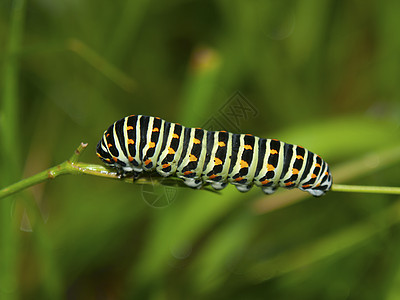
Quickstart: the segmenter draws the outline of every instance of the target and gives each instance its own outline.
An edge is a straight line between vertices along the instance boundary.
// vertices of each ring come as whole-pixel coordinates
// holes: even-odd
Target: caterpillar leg
[[[305,189],[306,188],[299,187],[300,190],[305,191],[309,193],[313,196],[315,197],[319,197],[325,194],[325,191],[316,189],[309,188]]]
[[[262,187],[262,190],[264,193],[269,195],[274,193],[276,191],[277,187],[275,186],[270,186],[268,187]]]
[[[192,178],[182,178],[185,184],[190,187],[194,188],[198,188],[202,186],[203,184],[203,182],[201,180]]]
[[[215,182],[211,183],[212,188],[214,188],[216,190],[220,190],[224,189],[227,185],[229,183],[225,182]]]
[[[250,190],[252,187],[252,185],[235,185],[235,187],[236,187],[238,191],[242,192],[246,192]]]

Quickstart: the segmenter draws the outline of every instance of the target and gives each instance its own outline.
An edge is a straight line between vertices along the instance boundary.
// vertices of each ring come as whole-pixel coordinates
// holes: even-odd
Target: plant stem
[[[68,174],[78,175],[83,174],[96,176],[123,181],[129,183],[154,185],[152,184],[160,184],[178,187],[187,187],[179,178],[169,177],[171,178],[166,178],[158,176],[152,178],[151,176],[144,176],[138,179],[133,180],[131,177],[123,178],[119,175],[114,170],[100,165],[83,163],[78,162],[78,159],[81,154],[86,148],[88,144],[82,143],[75,151],[71,158],[62,163],[48,169],[37,174],[22,180],[0,190],[0,199],[9,196],[29,187],[54,178],[61,175]],[[208,187],[203,187],[202,189],[207,191],[216,192]]]
[[[400,196],[400,187],[395,187],[373,186],[367,186],[353,185],[333,184],[331,189],[332,191],[343,192],[350,192],[369,193],[390,194],[399,194]]]

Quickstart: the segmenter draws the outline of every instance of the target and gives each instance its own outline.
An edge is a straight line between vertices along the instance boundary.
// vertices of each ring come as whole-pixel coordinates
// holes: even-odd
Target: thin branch
[[[395,187],[373,186],[368,186],[352,185],[334,184],[331,189],[332,191],[341,192],[351,192],[366,193],[387,194],[396,194],[400,195],[400,187]]]
[[[173,177],[165,178],[160,176],[152,177],[151,174],[147,174],[135,180],[131,177],[123,178],[115,172],[115,170],[100,165],[83,163],[78,162],[79,157],[85,150],[88,144],[86,143],[81,143],[72,156],[66,161],[60,164],[50,168],[37,174],[22,180],[0,190],[0,199],[9,196],[27,188],[45,181],[56,178],[58,176],[66,174],[78,175],[83,174],[97,176],[121,181],[129,183],[154,185],[155,184],[161,184],[176,187],[187,187],[181,179]],[[219,193],[207,186],[200,188],[211,192]]]

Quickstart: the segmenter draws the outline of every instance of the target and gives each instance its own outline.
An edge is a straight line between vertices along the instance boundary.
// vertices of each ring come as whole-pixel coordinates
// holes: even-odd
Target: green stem
[[[152,178],[151,174],[147,174],[135,180],[130,177],[126,178],[122,178],[112,169],[99,165],[78,162],[78,159],[81,154],[86,148],[88,144],[81,143],[69,160],[48,169],[37,174],[22,180],[0,190],[0,199],[9,196],[34,185],[55,178],[60,175],[69,174],[76,175],[83,174],[90,175],[123,181],[129,183],[153,185],[160,184],[177,187],[187,187],[179,178],[169,177],[171,178],[165,178],[158,176]],[[208,187],[203,187],[202,189],[213,192],[217,192]]]
[[[367,193],[388,194],[396,194],[400,195],[400,187],[395,187],[373,186],[368,186],[352,185],[334,184],[331,189],[332,191],[343,192],[352,192]]]

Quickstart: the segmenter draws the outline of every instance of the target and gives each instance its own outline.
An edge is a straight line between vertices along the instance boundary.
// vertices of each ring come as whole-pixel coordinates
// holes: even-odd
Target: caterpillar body
[[[330,189],[332,184],[332,177],[327,163],[319,156],[300,146],[285,143],[275,139],[266,139],[248,134],[236,134],[225,131],[209,131],[199,128],[190,128],[155,117],[140,115],[131,115],[115,122],[105,131],[97,146],[97,156],[106,164],[116,169],[118,173],[124,176],[133,175],[136,179],[143,171],[150,172],[155,171],[163,177],[174,175],[184,180],[185,185],[196,188],[208,183],[216,190],[222,189],[229,183],[233,184],[240,192],[246,192],[254,185],[258,186],[267,194],[272,194],[278,187],[291,188],[297,187],[302,190],[310,193],[314,196],[320,196]]]

